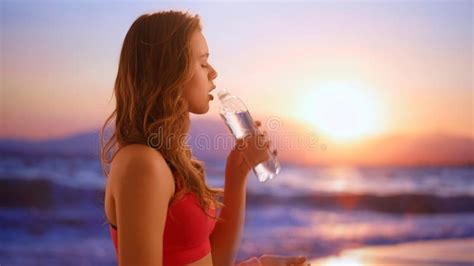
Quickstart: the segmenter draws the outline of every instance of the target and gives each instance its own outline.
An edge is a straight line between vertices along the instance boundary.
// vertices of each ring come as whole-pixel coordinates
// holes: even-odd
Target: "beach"
[[[408,266],[465,265],[474,265],[474,238],[468,238],[466,239],[457,239],[439,240],[419,241],[392,245],[372,246],[344,251],[337,255],[311,260],[311,266],[327,266],[331,265],[350,266],[402,265]]]

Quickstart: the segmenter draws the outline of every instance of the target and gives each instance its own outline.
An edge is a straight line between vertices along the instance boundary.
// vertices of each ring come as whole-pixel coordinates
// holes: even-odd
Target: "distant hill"
[[[318,144],[325,144],[325,150],[311,148],[303,145],[298,147],[290,145],[288,139],[303,139],[315,133],[298,124],[282,123],[282,127],[277,131],[272,133],[273,144],[278,150],[278,156],[280,160],[286,163],[305,165],[330,165],[334,164],[371,165],[403,165],[407,166],[426,165],[474,165],[474,139],[467,137],[438,134],[417,136],[389,135],[364,141],[348,147],[335,143],[327,142],[318,138]],[[0,153],[5,154],[59,155],[70,155],[99,156],[99,130],[94,130],[61,138],[44,141],[32,141],[17,139],[0,139]],[[233,138],[223,122],[219,120],[201,118],[192,121],[189,143],[196,158],[207,161],[221,161],[225,160],[233,144]]]
[[[43,155],[73,155],[96,156],[100,155],[100,130],[93,130],[95,131],[84,132],[61,138],[38,141],[5,138],[0,140],[0,152],[3,154],[20,154]],[[226,135],[228,139],[233,139],[223,122],[212,120],[202,119],[197,123],[192,123],[191,128],[189,142],[193,150],[193,153],[200,158],[205,157],[209,157],[211,152],[214,155],[210,157],[222,158],[230,148],[218,151],[210,149],[214,146],[210,143],[218,136]]]
[[[62,138],[46,140],[47,141],[35,141],[16,139],[0,139],[0,152],[9,154],[13,154],[52,155],[77,155],[98,156],[100,143],[99,138],[99,130],[90,132],[86,132]]]

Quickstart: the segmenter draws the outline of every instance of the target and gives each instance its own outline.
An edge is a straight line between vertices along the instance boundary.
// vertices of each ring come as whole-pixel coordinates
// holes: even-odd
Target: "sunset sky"
[[[415,136],[427,134],[442,134],[473,138],[473,1],[322,1],[302,3],[269,2],[251,3],[208,3],[157,4],[152,1],[132,2],[104,1],[100,3],[67,1],[1,1],[1,58],[2,122],[0,138],[48,139],[69,135],[98,128],[113,107],[112,92],[121,45],[126,32],[134,20],[143,13],[169,9],[186,10],[200,15],[210,51],[209,62],[214,65],[220,76],[214,81],[218,88],[225,88],[244,99],[255,118],[276,117],[282,120],[304,125],[333,140],[342,142],[396,134]],[[218,102],[214,99],[209,113],[204,116],[209,119],[218,119]]]

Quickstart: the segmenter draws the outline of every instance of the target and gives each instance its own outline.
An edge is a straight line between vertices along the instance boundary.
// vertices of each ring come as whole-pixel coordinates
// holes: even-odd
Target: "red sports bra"
[[[206,216],[199,206],[199,202],[196,196],[193,192],[187,192],[184,197],[174,202],[168,209],[163,239],[163,266],[178,266],[188,264],[196,261],[202,258],[209,253],[211,249],[209,237],[215,226],[216,220]],[[117,227],[109,222],[109,229],[116,253],[118,259],[118,234]],[[216,213],[215,208],[211,208],[207,214],[215,217]],[[176,184],[178,191],[180,186],[178,181]]]

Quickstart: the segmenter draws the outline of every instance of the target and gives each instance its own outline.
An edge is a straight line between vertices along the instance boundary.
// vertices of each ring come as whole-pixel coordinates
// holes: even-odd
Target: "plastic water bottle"
[[[230,94],[227,90],[223,89],[218,92],[218,97],[221,102],[220,115],[224,120],[227,126],[236,139],[240,139],[254,132],[258,132],[258,128],[256,128],[255,124],[247,108],[241,99],[235,96]],[[257,165],[252,169],[260,182],[264,182],[272,179],[280,172],[281,168],[280,164],[276,156],[267,148],[270,158],[270,159]]]

